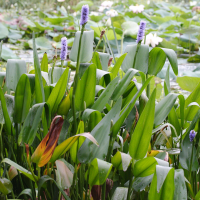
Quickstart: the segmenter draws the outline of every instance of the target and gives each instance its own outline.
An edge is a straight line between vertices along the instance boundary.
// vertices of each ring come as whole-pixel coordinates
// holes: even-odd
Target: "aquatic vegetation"
[[[141,199],[158,200],[165,199],[170,200],[199,199],[200,195],[199,188],[199,134],[200,100],[199,96],[200,84],[198,69],[194,72],[189,72],[184,76],[180,76],[179,64],[181,55],[187,55],[192,62],[199,60],[199,54],[193,55],[199,45],[197,31],[200,25],[197,12],[188,12],[188,8],[165,3],[145,4],[145,8],[142,12],[130,10],[128,2],[103,2],[101,6],[105,8],[98,12],[98,5],[94,5],[91,1],[78,2],[72,9],[77,13],[71,13],[63,6],[58,6],[56,10],[38,11],[31,10],[28,15],[22,17],[24,23],[8,23],[13,20],[4,13],[1,19],[0,28],[5,31],[0,32],[0,52],[1,64],[7,67],[0,74],[0,199],[41,199],[102,200]],[[27,63],[18,57],[7,47],[8,43],[12,43],[12,48],[26,48],[32,52],[33,62]],[[174,91],[170,80],[174,76],[177,83],[188,91],[187,95]],[[97,14],[89,13],[93,5]]]

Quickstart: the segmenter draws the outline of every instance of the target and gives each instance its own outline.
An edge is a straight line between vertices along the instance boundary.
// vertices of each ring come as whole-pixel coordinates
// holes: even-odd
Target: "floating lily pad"
[[[83,5],[85,5],[92,6],[93,4],[93,2],[89,1],[80,1],[74,8],[73,6],[74,11],[75,9],[76,11],[81,9]]]
[[[1,57],[2,59],[7,61],[7,59],[20,59],[13,51],[4,45],[2,46],[2,50]]]
[[[135,22],[131,21],[128,21],[124,22],[121,26],[123,30],[124,28],[124,35],[127,35],[132,37],[136,35],[137,35],[139,28],[138,24]]]
[[[0,34],[0,39],[7,37],[9,33],[8,30],[8,28],[6,26],[1,23],[0,24],[0,31],[1,29]]]
[[[43,37],[37,37],[39,38],[35,38],[36,46],[37,49],[44,49],[44,50],[48,49],[52,49],[52,47],[51,43],[47,38]],[[28,43],[31,49],[32,47],[33,49],[33,43],[32,39],[28,41]]]

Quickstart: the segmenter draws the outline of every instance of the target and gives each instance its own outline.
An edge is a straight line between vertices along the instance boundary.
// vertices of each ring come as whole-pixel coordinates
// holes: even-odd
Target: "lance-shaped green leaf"
[[[3,159],[2,162],[4,162],[14,167],[18,170],[20,171],[18,172],[20,172],[26,176],[30,179],[35,182],[35,180],[33,176],[30,171],[27,170],[21,166],[7,158]],[[36,176],[35,176],[36,178],[38,177]]]
[[[184,172],[183,169],[179,169],[175,170],[174,180],[175,184],[175,189],[174,196],[173,200],[187,200],[187,190],[185,182]],[[196,198],[194,199],[196,200]]]
[[[116,87],[111,98],[112,99],[115,101],[124,93],[133,77],[138,71],[138,70],[133,69],[129,69],[121,80]]]
[[[141,115],[134,131],[132,135],[129,147],[129,152],[132,158],[135,159],[142,159],[146,155],[151,137],[153,128],[154,117],[155,109],[155,105],[156,89],[154,89],[150,98],[143,111]]]
[[[155,158],[153,157],[148,157],[143,159],[142,159],[138,161],[134,164],[132,165],[133,175],[136,177],[143,177],[148,176],[154,173],[156,168],[157,163],[158,164]]]
[[[91,162],[89,170],[88,169],[85,175],[85,179],[87,180],[88,170],[89,172],[89,180],[88,184],[92,187],[94,185],[102,185],[106,180],[112,168],[112,164],[102,160],[96,158]]]
[[[112,196],[112,199],[110,200],[126,200],[127,198],[128,188],[124,187],[117,187],[115,190],[115,191]]]
[[[154,176],[151,185],[148,198],[150,199],[148,200],[173,200],[174,194],[174,168],[165,167],[157,165],[156,167],[156,171],[154,174]]]
[[[78,159],[77,158],[77,153],[79,149],[85,140],[85,138],[83,137],[79,137],[79,139],[74,143],[70,149],[70,155],[73,162],[77,164],[80,163]],[[76,135],[77,134],[84,133],[84,122],[82,121],[80,121],[77,131]]]
[[[50,109],[48,104],[46,103],[38,103],[40,104],[36,104],[32,107],[27,116],[24,123],[18,138],[18,143],[19,145],[25,143],[31,145],[35,138],[39,124],[40,123],[43,110],[44,108],[45,110],[45,114],[47,122],[51,121],[50,120]]]
[[[86,109],[83,113],[82,118],[84,122],[88,121],[88,131],[91,132],[96,125],[102,120],[102,115],[99,111],[91,109]]]
[[[94,31],[92,30],[90,31],[84,31],[83,33],[81,45],[80,54],[80,63],[85,63],[90,61],[92,57],[93,49]],[[77,62],[77,58],[79,45],[79,41],[81,33],[81,31],[77,31],[75,35],[75,37],[71,51],[69,55],[70,60]]]
[[[73,174],[67,166],[62,160],[58,160],[54,163],[56,163],[57,170],[56,171],[56,181],[61,188],[63,189],[67,189],[71,187],[73,180]]]
[[[52,79],[52,68],[49,69],[48,75],[48,79],[50,83],[52,82],[53,83],[57,83],[62,75],[66,69],[64,68],[58,67],[54,67],[53,74],[53,82]],[[68,79],[70,77],[70,72],[69,70],[68,77],[68,78],[66,77]]]
[[[82,77],[78,82],[75,95],[75,105],[77,110],[84,110],[84,102],[86,103],[86,107],[90,107],[94,102],[95,95],[96,77],[96,66],[93,64],[91,64],[84,73]]]
[[[47,53],[44,53],[41,63],[41,71],[47,72],[48,74],[48,60]]]
[[[23,74],[20,78],[18,83],[17,86],[15,94],[15,101],[14,114],[13,118],[15,123],[22,123],[25,119],[29,111],[31,102],[31,91],[29,79],[26,74]]]
[[[148,66],[149,52],[149,46],[147,45],[140,45],[139,49],[138,50],[136,58],[135,57],[136,52],[137,48],[137,44],[133,44],[135,45],[128,45],[125,50],[125,51],[127,54],[127,55],[124,60],[121,67],[124,72],[126,72],[129,68],[133,68],[134,59],[136,59],[134,68],[143,72],[146,74],[148,70]]]
[[[175,74],[178,75],[178,66],[176,53],[171,49],[169,49],[156,47],[152,49],[149,54],[149,59],[148,74],[156,75],[160,72],[163,67],[165,63],[166,58],[168,58],[169,61]]]
[[[98,67],[96,68],[102,70],[102,67],[99,54],[98,52],[94,52],[93,58],[92,59],[92,63],[93,63]],[[108,63],[107,64],[108,66]]]
[[[114,137],[115,136],[116,136],[120,128],[124,121],[127,117],[133,108],[136,102],[136,101],[142,93],[145,88],[146,88],[150,81],[152,77],[149,77],[146,81],[138,91],[133,97],[131,101],[124,107],[120,113],[120,114],[117,120],[112,129]]]
[[[147,186],[150,184],[153,178],[153,174],[151,174],[151,175],[143,177],[138,177],[134,180],[133,185],[134,186],[132,186],[134,190],[138,192],[144,190],[146,187]]]
[[[67,139],[60,144],[56,147],[52,156],[50,160],[50,162],[55,162],[58,158],[69,150],[73,144],[77,141],[80,136],[82,136],[89,139],[92,142],[96,145],[99,146],[99,145],[93,136],[89,133],[81,133],[83,134],[78,134]]]
[[[113,78],[113,74],[107,71],[102,70],[98,69],[97,68],[96,75],[96,84],[103,86],[105,86],[109,84],[112,80]]]
[[[162,123],[168,115],[174,105],[175,102],[178,96],[178,94],[173,94],[171,93],[166,96],[156,105],[155,110],[155,117],[154,122],[155,126],[156,126]]]
[[[35,77],[35,95],[36,103],[41,103],[45,101],[44,88],[43,89],[42,77],[40,65],[38,56],[37,51],[37,49],[35,43],[35,35],[33,32],[33,51],[34,61]]]
[[[117,60],[117,61],[114,66],[111,70],[110,72],[113,74],[113,78],[115,78],[116,77],[123,62],[127,54],[126,52],[125,54],[121,55]]]
[[[59,191],[61,192],[63,196],[66,200],[70,200],[70,199],[64,191],[59,185],[56,181],[49,176],[47,175],[45,175],[41,177],[38,182],[38,191],[40,191],[45,182],[50,181],[51,181],[57,186]]]
[[[102,66],[102,70],[103,70],[107,71],[108,69],[108,64],[110,56],[110,54],[108,53],[104,53],[98,52],[100,60]]]
[[[114,90],[119,80],[119,77],[117,77],[111,81],[107,86],[104,91],[103,91],[99,97],[94,103],[91,108],[95,110],[97,110],[101,112],[108,101],[113,93]]]
[[[11,122],[11,120],[9,116],[7,108],[5,98],[2,90],[0,87],[0,95],[1,105],[3,112],[3,117],[4,115],[6,129],[8,133],[8,134],[12,135],[11,134],[15,135],[15,130]]]
[[[5,94],[4,96],[6,104],[7,111],[11,121],[12,124],[13,122],[13,115],[14,111],[15,97],[12,95]],[[1,124],[5,124],[6,123],[5,121],[4,112],[4,108],[2,108],[3,104],[2,106],[0,102],[0,122]]]
[[[56,113],[56,112],[61,101],[65,93],[68,81],[69,68],[66,68],[64,72],[60,78],[56,85],[53,89],[47,101],[47,102],[50,106],[51,112],[52,114]]]
[[[70,108],[71,103],[70,100],[69,94],[66,96],[65,96],[59,105],[57,110],[57,114],[62,115],[67,115],[68,112]]]
[[[115,168],[118,168],[116,169],[126,171],[130,164],[132,160],[131,156],[125,153],[118,151],[117,152],[111,159],[111,162]]]
[[[14,91],[16,90],[17,84],[22,74],[26,73],[26,62],[24,60],[14,59],[8,59],[7,63],[6,72],[6,84],[8,88]]]
[[[18,198],[22,195],[27,195],[31,197],[31,199],[33,199],[32,192],[32,190],[30,189],[25,189],[18,195],[17,199]]]
[[[0,192],[5,195],[10,194],[8,193],[12,192],[13,188],[13,186],[10,180],[9,180],[5,178],[0,178]]]
[[[156,47],[152,49],[149,54],[149,59],[148,74],[156,75],[160,72],[164,65],[165,64],[166,56],[165,52],[160,48],[158,47]]]
[[[194,91],[189,95],[185,101],[184,108],[185,112],[184,119],[187,121],[192,121],[197,112],[198,112],[199,108],[198,106],[189,106],[192,102],[196,102],[196,103],[200,104],[200,97],[199,93],[200,87],[200,82],[196,87]],[[176,111],[177,115],[179,118],[183,116],[180,115],[180,106]]]
[[[174,50],[165,48],[162,48],[162,49],[165,53],[168,59],[175,74],[176,75],[178,75],[178,67],[177,56]]]
[[[78,158],[80,162],[85,163],[91,162],[94,158],[98,158],[103,160],[105,159],[105,155],[107,155],[107,152],[109,144],[110,134],[111,121],[112,119],[114,124],[115,123],[120,111],[121,107],[122,100],[120,97],[118,100],[110,111],[106,115],[95,127],[91,132],[91,135],[98,141],[99,145],[99,147],[94,146],[96,145],[91,145],[90,141],[86,139],[85,141],[79,150],[78,154]]]

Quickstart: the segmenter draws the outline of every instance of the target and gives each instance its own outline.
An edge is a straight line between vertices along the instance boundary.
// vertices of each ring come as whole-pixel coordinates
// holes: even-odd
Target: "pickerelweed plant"
[[[105,29],[100,30],[99,44],[103,39],[103,49],[108,49],[107,53],[98,52],[96,47],[93,52],[94,31],[86,30],[89,11],[89,7],[85,4],[82,8],[80,24],[82,30],[76,32],[72,48],[69,54],[69,59],[75,63],[75,77],[71,83],[69,79],[71,70],[65,63],[67,48],[67,38],[62,39],[61,62],[61,67],[56,67],[53,62],[50,68],[46,52],[40,64],[38,57],[35,41],[35,34],[33,36],[34,73],[27,73],[26,63],[22,60],[9,59],[7,63],[6,72],[0,72],[1,87],[0,92],[1,107],[0,112],[0,155],[1,159],[0,170],[0,191],[1,199],[57,199],[86,200],[91,199],[98,200],[113,199],[111,200],[132,199],[166,200],[199,199],[200,194],[198,182],[200,178],[198,158],[199,153],[200,113],[199,107],[200,101],[199,95],[200,83],[196,86],[195,90],[186,98],[182,95],[170,92],[170,86],[169,73],[170,67],[176,76],[178,72],[177,58],[174,50],[157,47],[151,49],[146,45],[141,43],[144,36],[145,21],[141,21],[138,37],[136,43],[126,46],[124,54],[120,55],[113,60]],[[163,87],[155,84],[158,74],[164,66],[167,58],[169,62]],[[57,60],[56,55],[53,60]]]

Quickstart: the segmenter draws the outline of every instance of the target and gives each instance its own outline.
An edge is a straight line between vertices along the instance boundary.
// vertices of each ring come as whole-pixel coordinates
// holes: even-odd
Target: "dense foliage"
[[[90,14],[88,22],[89,8],[93,2],[80,2],[74,9],[82,9],[80,15],[74,16],[68,13],[64,7],[58,7],[55,15],[52,11],[46,12],[37,11],[38,16],[33,15],[39,22],[26,18],[26,23],[9,24],[5,19],[0,25],[5,30],[0,32],[0,38],[4,38],[4,42],[8,41],[16,45],[20,44],[33,49],[33,68],[29,68],[24,60],[17,59],[16,55],[1,42],[0,47],[0,56],[6,63],[6,72],[0,72],[0,174],[0,199],[7,199],[72,199],[117,200],[128,199],[171,200],[200,199],[199,185],[200,177],[199,169],[200,99],[198,95],[200,87],[199,76],[197,72],[195,77],[185,76],[177,78],[177,82],[191,93],[187,97],[170,89],[170,76],[176,77],[179,73],[177,56],[176,52],[181,54],[195,52],[198,48],[198,34],[188,35],[187,31],[199,29],[198,13],[189,12],[178,6],[170,6],[164,3],[147,5],[147,10],[142,5],[138,8],[130,7],[126,4],[116,3],[114,12],[108,3],[97,15]],[[42,54],[41,63],[38,57],[38,49],[48,51]],[[28,42],[20,40],[23,36],[25,40],[30,37]],[[198,54],[188,60],[198,58]],[[173,17],[173,11],[178,14]],[[154,33],[159,31],[159,37]]]

